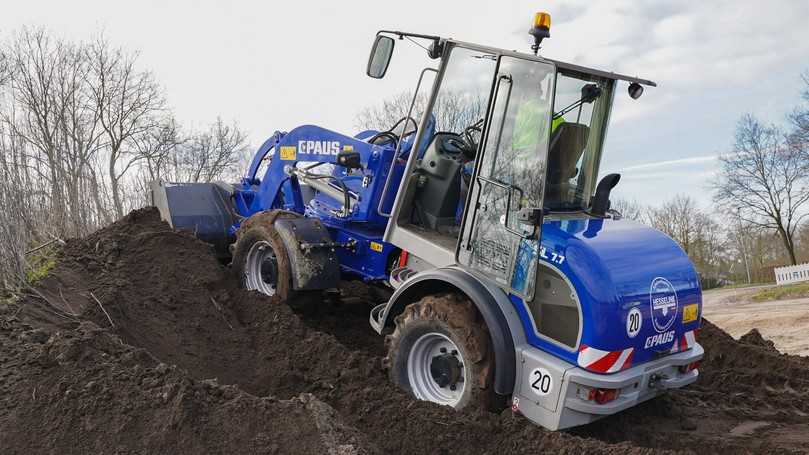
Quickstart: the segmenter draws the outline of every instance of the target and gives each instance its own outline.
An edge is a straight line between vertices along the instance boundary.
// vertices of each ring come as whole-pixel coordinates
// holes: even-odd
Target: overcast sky
[[[736,0],[708,1],[614,0],[512,1],[290,1],[224,1],[132,0],[4,1],[0,13],[0,32],[6,37],[24,25],[41,25],[68,39],[85,40],[101,30],[115,43],[140,52],[141,67],[152,70],[165,88],[175,114],[184,125],[205,126],[218,115],[247,129],[256,147],[275,130],[287,130],[308,122],[350,134],[354,131],[356,111],[388,95],[411,89],[427,60],[406,45],[398,45],[387,78],[379,82],[363,75],[374,32],[383,27],[432,34],[528,52],[530,22],[535,11],[544,9],[552,15],[551,39],[543,43],[544,56],[656,80],[660,87],[647,89],[643,97],[633,102],[623,89],[617,94],[601,172],[618,171],[624,175],[614,194],[652,205],[681,193],[693,196],[706,206],[710,204],[708,185],[716,168],[715,155],[730,148],[735,124],[741,113],[752,112],[770,122],[780,122],[795,105],[801,88],[800,73],[809,69],[809,0],[758,1]]]

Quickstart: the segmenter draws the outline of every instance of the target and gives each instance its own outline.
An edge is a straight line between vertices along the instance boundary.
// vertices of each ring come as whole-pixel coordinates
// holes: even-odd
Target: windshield
[[[613,82],[607,79],[585,74],[565,73],[560,71],[557,77],[553,113],[552,130],[547,163],[548,167],[544,207],[551,211],[574,211],[587,209],[595,186],[602,147],[611,105]]]
[[[442,79],[440,90],[437,95],[432,112],[436,123],[435,127],[436,131],[462,133],[466,128],[475,123],[484,116],[487,101],[490,93],[493,74],[496,68],[496,57],[479,51],[463,48],[451,48],[451,56]]]

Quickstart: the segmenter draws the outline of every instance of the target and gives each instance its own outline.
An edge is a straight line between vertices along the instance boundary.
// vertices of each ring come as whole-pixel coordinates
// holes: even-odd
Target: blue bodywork
[[[364,131],[353,138],[318,126],[306,125],[294,129],[287,133],[277,132],[259,148],[246,175],[234,191],[235,209],[244,219],[263,210],[282,209],[317,218],[328,228],[334,240],[341,242],[352,240],[357,244],[352,250],[338,249],[337,254],[344,272],[367,281],[386,279],[392,262],[400,250],[382,239],[388,219],[377,211],[381,199],[383,212],[388,212],[393,204],[405,164],[415,135],[411,134],[403,139],[396,162],[391,165],[397,152],[392,145],[373,145],[366,141],[378,131]],[[360,153],[362,169],[350,171],[335,165],[331,175],[358,196],[358,202],[348,216],[338,216],[335,212],[342,208],[342,202],[320,192],[305,205],[300,185],[295,178],[290,178],[285,168],[297,164],[316,163],[335,164],[338,151],[351,150]],[[388,191],[382,195],[388,172],[392,172]],[[234,235],[241,222],[237,221],[230,229]],[[427,138],[431,137],[434,122],[430,122]],[[427,143],[422,143],[418,153],[423,153]]]
[[[669,353],[686,333],[699,329],[700,317],[683,324],[683,306],[697,305],[697,315],[701,315],[702,297],[698,275],[691,261],[676,242],[657,230],[630,220],[598,219],[588,218],[584,219],[547,221],[543,224],[540,254],[540,260],[553,266],[569,280],[579,298],[582,324],[581,337],[576,347],[565,347],[539,335],[533,325],[531,315],[526,303],[519,296],[511,295],[511,300],[521,319],[528,343],[574,364],[578,363],[579,353],[584,346],[594,347],[602,351],[617,352],[633,348],[626,367],[637,365]],[[663,316],[659,310],[653,310],[653,302],[659,292],[652,292],[652,286],[658,278],[671,284],[676,305],[668,315]],[[630,337],[626,329],[628,312],[637,307],[642,317],[637,335]],[[647,340],[660,334],[672,333],[669,340],[646,348]]]
[[[586,367],[579,362],[580,351],[586,347],[617,353],[633,348],[625,364],[633,366],[656,358],[670,351],[686,332],[699,328],[699,318],[683,324],[682,307],[696,304],[701,316],[701,293],[697,274],[690,260],[675,242],[658,231],[633,221],[595,218],[581,213],[581,219],[563,220],[546,220],[542,228],[541,248],[529,260],[540,260],[552,265],[570,281],[580,301],[582,331],[575,347],[566,347],[538,335],[526,302],[516,295],[510,297],[522,321],[527,341],[532,345],[571,363]],[[382,241],[388,219],[377,211],[380,201],[384,212],[388,212],[392,206],[412,144],[413,134],[404,139],[398,157],[392,145],[373,145],[366,141],[377,131],[365,131],[353,137],[308,124],[285,133],[277,132],[259,148],[246,175],[234,191],[233,198],[236,211],[245,218],[263,210],[282,209],[317,218],[328,228],[335,242],[354,241],[353,249],[337,248],[337,254],[343,273],[369,281],[387,279],[393,263],[399,255],[398,247]],[[360,153],[362,169],[349,171],[337,165],[330,174],[357,196],[357,202],[347,217],[336,214],[343,202],[319,192],[306,204],[298,181],[284,168],[309,163],[335,163],[338,151],[352,150]],[[626,331],[628,314],[634,308],[643,316],[637,332],[631,338]],[[417,153],[422,154],[433,133],[429,131]],[[383,192],[388,171],[392,172],[389,191]],[[648,348],[649,338],[661,334],[666,335]],[[653,301],[661,302],[667,311],[653,309]],[[234,235],[239,226],[239,220],[229,230]]]

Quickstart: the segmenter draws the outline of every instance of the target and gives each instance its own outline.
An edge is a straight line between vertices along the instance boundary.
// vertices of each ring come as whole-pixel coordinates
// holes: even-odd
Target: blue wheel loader
[[[388,128],[349,135],[310,124],[273,134],[259,149],[239,184],[152,182],[152,196],[164,219],[176,228],[189,229],[211,244],[242,278],[245,288],[293,302],[338,286],[339,279],[357,279],[389,289],[390,298],[370,311],[371,327],[388,338],[385,362],[392,380],[415,398],[458,408],[507,406],[551,431],[586,424],[696,381],[703,350],[696,338],[700,326],[702,298],[697,272],[682,248],[656,229],[623,218],[610,208],[610,192],[621,177],[614,173],[597,178],[613,99],[626,84],[630,98],[638,99],[651,81],[544,58],[538,52],[541,41],[549,36],[550,17],[540,12],[532,25],[533,52],[523,53],[429,35],[383,30],[375,36],[366,71],[372,79],[385,77],[396,43],[424,45],[427,54],[406,116]]]

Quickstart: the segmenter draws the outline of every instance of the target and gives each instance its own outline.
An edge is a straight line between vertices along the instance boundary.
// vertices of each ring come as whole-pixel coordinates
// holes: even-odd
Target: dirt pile
[[[183,453],[330,453],[353,454],[379,453],[359,432],[343,424],[332,408],[307,394],[288,400],[255,397],[234,386],[222,386],[213,381],[196,381],[175,367],[159,362],[146,351],[123,343],[121,339],[91,322],[83,322],[74,329],[47,333],[7,319],[0,337],[3,371],[0,387],[0,444],[4,453]]]
[[[342,299],[327,299],[318,307],[299,314],[272,300],[243,290],[227,268],[217,262],[209,246],[184,233],[172,232],[153,209],[140,210],[84,239],[70,240],[53,272],[39,287],[38,294],[2,315],[0,443],[10,453],[35,452],[204,453],[534,453],[541,450],[553,453],[646,453],[665,449],[698,451],[707,446],[727,453],[800,450],[808,440],[797,432],[809,428],[809,369],[805,359],[786,356],[750,340],[738,343],[708,323],[700,337],[708,353],[698,385],[652,401],[604,421],[570,432],[549,433],[506,411],[500,415],[470,411],[461,413],[410,399],[389,383],[380,361],[382,341],[366,323],[373,295],[358,283],[345,283]]]

